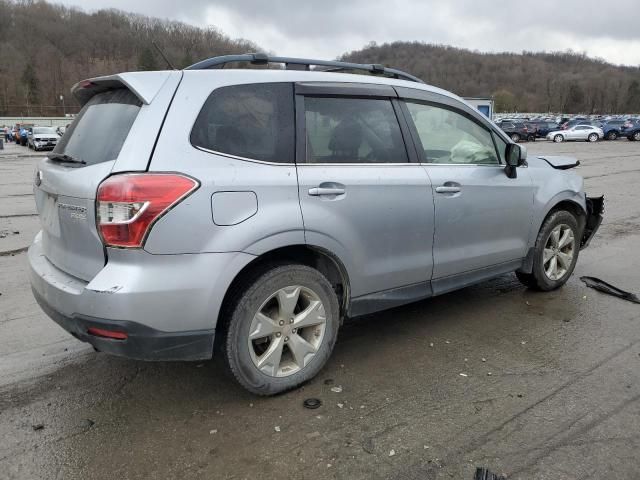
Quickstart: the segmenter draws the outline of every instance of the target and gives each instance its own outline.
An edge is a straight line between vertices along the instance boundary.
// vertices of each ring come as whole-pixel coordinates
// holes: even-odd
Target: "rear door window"
[[[306,155],[306,163],[407,163],[408,158],[400,127],[391,102],[387,99],[368,99],[341,97],[305,97]]]
[[[130,90],[122,88],[98,93],[87,102],[52,152],[68,155],[80,161],[84,161],[87,165],[91,165],[117,159],[118,156],[142,105],[140,101]]]
[[[192,145],[216,152],[244,158],[269,162],[286,163],[294,163],[294,122],[293,85],[289,83],[262,83],[238,85],[218,88],[209,96],[199,114],[193,127],[190,138]]]

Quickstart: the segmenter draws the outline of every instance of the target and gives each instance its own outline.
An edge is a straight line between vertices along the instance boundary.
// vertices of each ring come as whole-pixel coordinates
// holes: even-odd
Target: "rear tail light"
[[[179,174],[145,173],[143,174],[122,174],[109,177],[99,186],[96,205],[98,230],[103,242],[107,246],[127,248],[142,248],[147,235],[154,223],[172,208],[198,188],[199,184],[195,179]]]

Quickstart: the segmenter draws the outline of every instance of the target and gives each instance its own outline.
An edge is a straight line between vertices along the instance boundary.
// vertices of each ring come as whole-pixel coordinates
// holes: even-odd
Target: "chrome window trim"
[[[237,156],[230,154],[213,150],[207,149],[207,148],[191,144],[192,148],[208,153],[221,156],[238,160],[269,165],[294,167],[296,166],[296,162],[272,162],[259,160],[246,157]]]

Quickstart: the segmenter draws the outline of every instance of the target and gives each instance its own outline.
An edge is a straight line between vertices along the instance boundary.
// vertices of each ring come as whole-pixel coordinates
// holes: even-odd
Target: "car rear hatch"
[[[82,105],[82,109],[52,152],[38,164],[35,176],[34,194],[42,228],[42,244],[44,254],[51,263],[64,272],[86,281],[90,280],[105,266],[106,254],[96,226],[95,198],[98,187],[105,178],[116,172],[146,170],[158,135],[168,108],[181,77],[181,72],[145,72],[124,74],[88,80],[75,85],[72,91]]]

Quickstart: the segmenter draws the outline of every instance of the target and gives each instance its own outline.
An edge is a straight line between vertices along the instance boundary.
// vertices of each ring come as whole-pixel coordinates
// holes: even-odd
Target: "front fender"
[[[565,190],[560,192],[548,199],[543,203],[536,202],[539,206],[535,212],[533,222],[532,237],[530,240],[530,246],[534,246],[538,233],[544,221],[550,212],[560,203],[569,201],[579,207],[586,216],[587,210],[585,196],[582,191]]]

